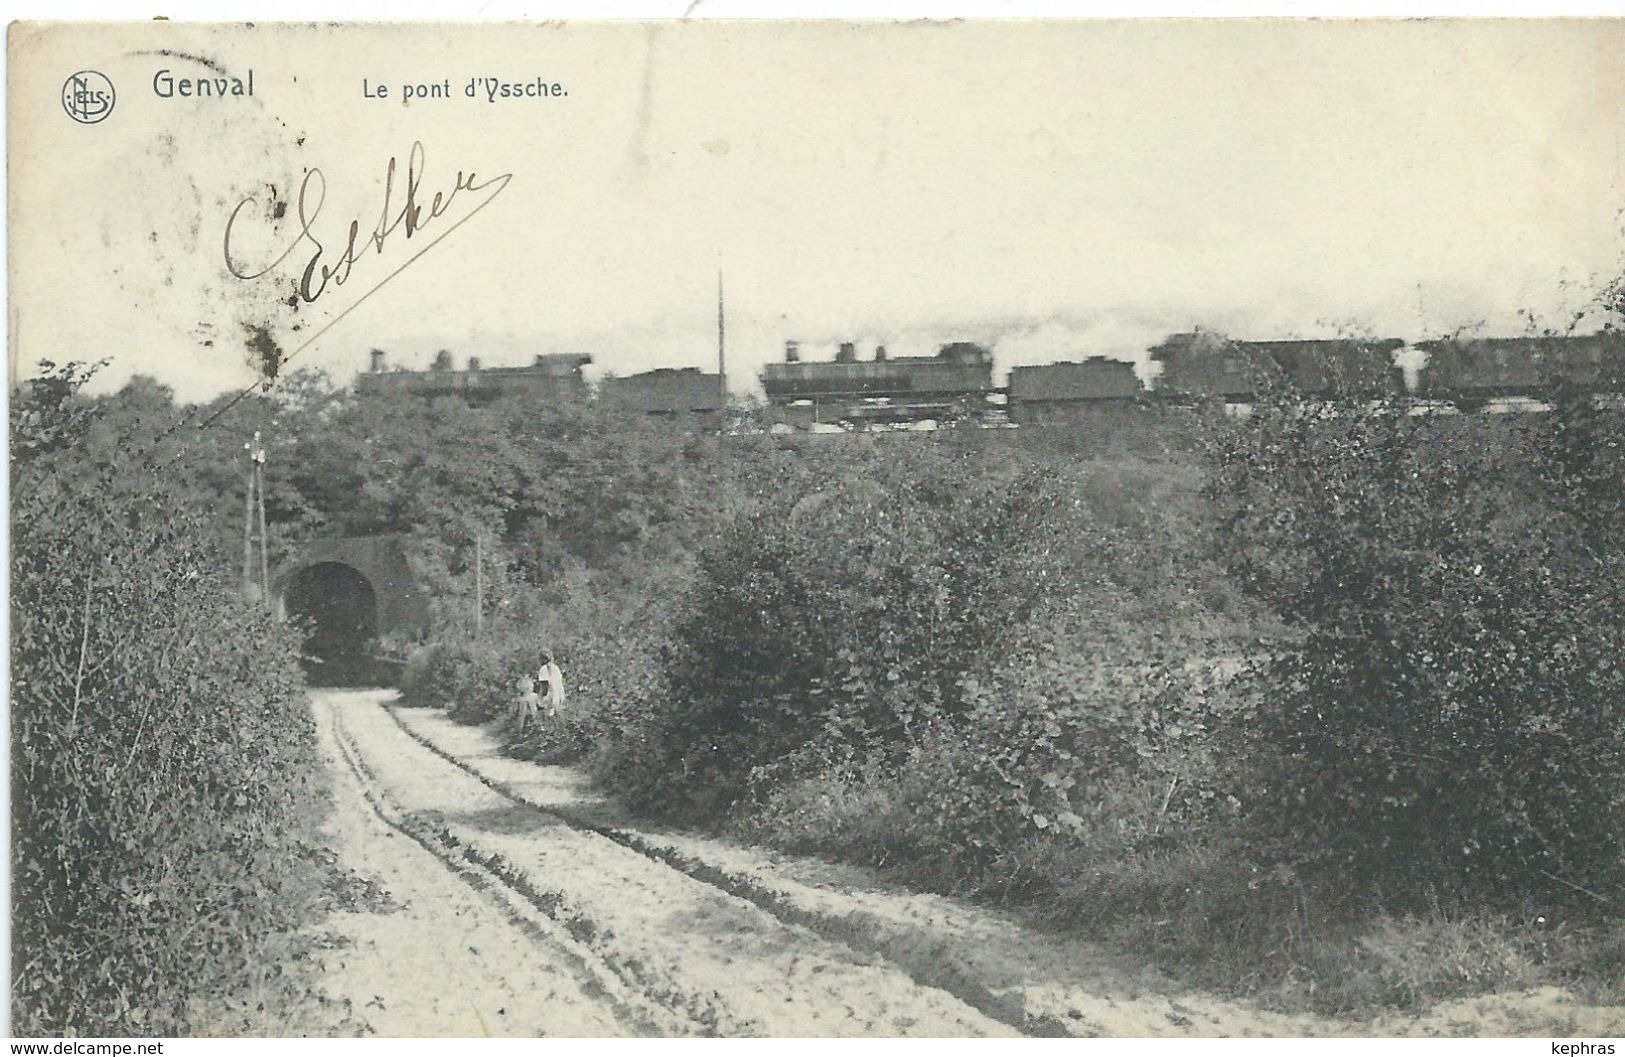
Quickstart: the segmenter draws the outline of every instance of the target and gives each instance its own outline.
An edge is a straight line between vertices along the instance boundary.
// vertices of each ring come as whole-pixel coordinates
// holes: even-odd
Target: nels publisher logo
[[[62,86],[62,104],[67,114],[76,121],[85,124],[93,124],[104,120],[112,111],[115,101],[115,93],[112,83],[105,75],[93,70],[84,70],[72,74]]]

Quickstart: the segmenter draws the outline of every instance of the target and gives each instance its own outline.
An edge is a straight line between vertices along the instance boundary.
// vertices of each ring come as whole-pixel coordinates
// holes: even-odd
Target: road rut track
[[[643,997],[643,982],[629,978],[592,948],[590,924],[561,913],[558,895],[538,891],[497,856],[483,856],[448,831],[417,815],[406,813],[383,789],[334,710],[327,719],[341,759],[353,775],[363,798],[381,821],[435,858],[453,875],[487,897],[506,920],[535,942],[545,945],[552,954],[562,957],[584,981],[583,990],[606,1001],[617,1020],[633,1035],[715,1036],[714,1024],[704,1016],[693,1017],[689,1011],[652,1002]]]
[[[729,871],[649,840],[637,832],[593,822],[557,805],[540,805],[513,790],[508,784],[488,776],[403,723],[395,705],[380,705],[406,736],[507,800],[555,818],[579,832],[599,836],[734,897],[745,900],[785,924],[806,929],[861,954],[885,958],[918,985],[944,991],[984,1015],[1023,1034],[1036,1037],[1077,1037],[1080,1033],[1055,1017],[1028,1013],[1018,995],[996,993],[956,965],[945,945],[926,949],[912,948],[902,949],[881,939],[877,931],[865,931],[854,918],[829,915],[792,905],[783,896],[743,874]]]
[[[584,967],[596,969],[600,988],[620,1001],[620,1019],[637,1034],[803,1035],[1011,1035],[1031,1028],[988,1013],[997,1002],[964,1000],[965,987],[945,988],[895,964],[850,935],[829,935],[828,923],[810,919],[722,876],[706,877],[700,863],[686,863],[641,843],[636,835],[571,820],[500,789],[461,762],[419,738],[377,704],[348,711],[330,694],[319,699],[345,759],[383,819],[522,918],[545,919],[552,945],[568,944]],[[462,821],[445,819],[440,803],[461,804]],[[586,882],[582,870],[603,867]]]

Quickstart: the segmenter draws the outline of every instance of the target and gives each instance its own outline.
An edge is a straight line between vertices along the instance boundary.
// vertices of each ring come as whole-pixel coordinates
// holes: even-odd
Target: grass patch
[[[1369,1015],[1386,1010],[1416,1012],[1442,1002],[1551,985],[1571,989],[1581,1001],[1605,1005],[1625,1001],[1625,924],[1577,907],[1533,907],[1516,914],[1462,899],[1393,910],[1369,892],[1350,892],[1328,882],[1307,882],[1288,870],[1256,868],[1221,848],[1200,846],[1131,855],[1115,860],[1080,861],[1064,853],[1039,854],[1025,862],[1022,901],[1037,915],[1131,953],[1149,955],[1161,971],[1196,988],[1251,1000],[1280,1011],[1338,1015]]]
[[[1570,989],[1581,1002],[1603,1006],[1625,1002],[1625,923],[1580,903],[1535,905],[1513,911],[1440,895],[1415,904],[1257,864],[1270,849],[1223,822],[1196,832],[1155,833],[1150,825],[1126,825],[1121,804],[1089,828],[1061,837],[1034,835],[980,859],[931,835],[928,783],[907,768],[816,775],[778,785],[734,829],[735,834],[782,849],[880,868],[890,879],[921,889],[965,896],[1017,911],[1042,928],[1060,928],[1154,963],[1158,970],[1193,989],[1247,1000],[1281,1012],[1366,1017],[1384,1012],[1418,1012],[1447,1001],[1548,986]]]

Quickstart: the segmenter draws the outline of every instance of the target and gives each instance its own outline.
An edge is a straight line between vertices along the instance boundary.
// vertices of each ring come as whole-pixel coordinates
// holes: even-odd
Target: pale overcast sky
[[[310,166],[322,170],[328,192],[313,230],[335,256],[351,217],[367,235],[380,213],[385,162],[423,143],[425,190],[449,188],[459,169],[514,176],[502,193],[307,347],[289,366],[318,365],[347,380],[379,346],[396,362],[420,367],[442,346],[495,367],[543,352],[586,352],[620,375],[658,366],[715,366],[716,269],[726,273],[730,376],[739,389],[793,337],[817,357],[843,339],[915,354],[957,338],[994,344],[1001,367],[1100,354],[1131,358],[1168,332],[1200,325],[1258,339],[1365,331],[1415,339],[1482,324],[1488,333],[1520,333],[1522,309],[1558,326],[1622,265],[1620,136],[1625,123],[1625,24],[1618,22],[1231,22],[872,25],[737,23],[426,28],[204,27],[164,24],[16,31],[11,43],[13,341],[16,362],[113,357],[104,385],[151,373],[190,399],[249,384],[246,324],[264,325],[288,349],[342,312],[489,192],[463,192],[439,224],[360,259],[349,282],[296,311],[282,304],[312,248],[308,242],[272,275],[247,283],[225,272],[220,242],[233,205],[258,192],[236,231],[243,257],[267,261],[297,236],[296,209],[272,221],[269,184],[286,197]],[[63,112],[63,80],[82,68],[102,72],[117,88],[116,106],[103,122],[81,125]],[[255,76],[253,98],[159,99],[151,82],[161,68],[179,77]],[[463,94],[475,76],[563,83],[566,97],[488,102]],[[400,102],[401,84],[444,80],[453,98]],[[364,98],[363,78],[390,98]]]

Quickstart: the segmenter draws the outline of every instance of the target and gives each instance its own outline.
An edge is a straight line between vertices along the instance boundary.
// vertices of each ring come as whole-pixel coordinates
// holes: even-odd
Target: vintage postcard
[[[12,1032],[20,1036],[1539,1037],[1568,1054],[1609,1054],[1625,1024],[1625,179],[1625,22],[1577,19],[396,24],[13,23],[8,34]]]

